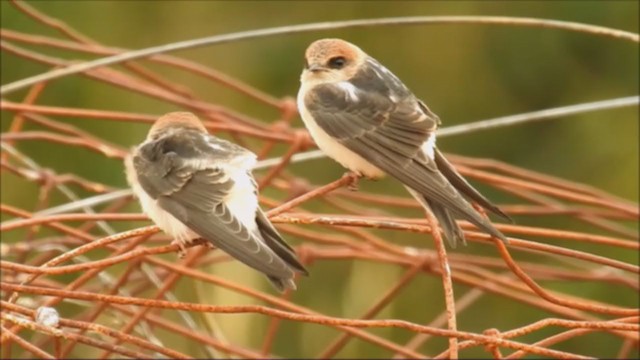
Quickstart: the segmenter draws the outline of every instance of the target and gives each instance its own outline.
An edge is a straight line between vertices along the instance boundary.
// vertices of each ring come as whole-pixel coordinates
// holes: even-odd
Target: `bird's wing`
[[[407,99],[396,103],[388,97],[375,92],[357,91],[354,98],[347,95],[341,86],[325,84],[317,86],[307,93],[304,99],[305,105],[320,127],[334,138],[346,145],[355,142],[360,139],[365,143],[373,145],[383,153],[389,150],[407,160],[420,151],[422,145],[429,137],[433,135],[437,127],[437,120],[425,114],[419,102]],[[379,155],[376,151],[375,155],[369,154],[365,159]]]
[[[298,260],[294,251],[284,240],[269,220],[264,212],[260,209],[257,210],[256,222],[263,238],[265,242],[280,258],[284,260],[292,267],[304,275],[308,275],[308,271],[304,267]]]
[[[219,150],[223,154],[215,153],[216,158],[237,150],[224,148],[219,144],[220,149],[199,143],[196,138],[197,134],[191,134],[192,139],[181,139],[195,141],[189,147],[181,148],[178,144],[184,143],[170,138],[165,138],[150,142],[140,148],[133,160],[135,170],[142,187],[151,197],[157,200],[159,206],[172,215],[202,237],[210,241],[216,246],[247,265],[268,275],[281,278],[289,278],[293,276],[291,269],[260,239],[237,219],[224,204],[224,200],[234,185],[233,181],[223,169],[230,159],[224,164],[212,160],[214,151]]]
[[[466,196],[479,204],[486,209],[508,221],[514,223],[513,219],[503,212],[502,210],[492,203],[483,195],[467,182],[448,161],[438,149],[435,149],[435,160],[438,168],[455,188]]]
[[[339,86],[326,84],[317,86],[305,96],[305,106],[320,127],[343,145],[428,199],[445,207],[458,216],[468,220],[493,235],[504,238],[502,234],[493,227],[489,221],[480,216],[439,171],[435,161],[427,156],[422,147],[429,136],[434,136],[438,119],[430,116],[423,109],[424,105],[414,98],[409,97],[397,102],[376,92],[360,91],[356,93],[357,100],[345,95],[344,91]]]

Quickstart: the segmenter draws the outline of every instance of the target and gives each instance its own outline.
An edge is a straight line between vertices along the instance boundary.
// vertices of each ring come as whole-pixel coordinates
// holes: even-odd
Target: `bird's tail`
[[[512,223],[514,222],[511,218],[486,198],[468,183],[455,169],[446,159],[436,147],[434,155],[434,159],[438,169],[453,186],[460,192],[486,209]]]
[[[295,283],[292,278],[280,278],[272,276],[267,275],[267,277],[275,288],[280,292],[282,292],[286,289],[296,290],[297,288]]]
[[[444,206],[432,200],[410,188],[405,187],[427,211],[431,211],[437,219],[443,230],[444,234],[452,248],[456,247],[458,241],[466,245],[466,242],[463,231],[457,223],[451,211]],[[507,238],[498,230],[492,225],[490,221],[479,214],[470,206],[464,211],[456,211],[457,215],[470,222],[487,233],[505,242],[508,242]]]
[[[284,261],[290,268],[303,275],[308,276],[308,272],[298,259],[293,248],[287,244],[262,211],[259,208],[256,214],[256,222],[261,237],[265,243],[273,252],[274,256],[278,256],[280,260]],[[282,292],[286,289],[296,290],[296,286],[292,276],[286,277],[280,277],[267,275],[267,277],[278,291]]]
[[[458,242],[460,242],[464,245],[466,245],[466,241],[462,230],[455,220],[451,213],[444,207],[432,201],[424,200],[427,202],[429,207],[434,215],[438,220],[439,223],[443,230],[444,234],[452,248],[455,248]]]

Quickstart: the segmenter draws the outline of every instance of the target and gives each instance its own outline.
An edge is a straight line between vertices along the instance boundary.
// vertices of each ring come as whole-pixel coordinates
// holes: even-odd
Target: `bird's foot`
[[[178,239],[174,239],[171,243],[171,245],[177,244],[179,248],[177,254],[179,259],[181,259],[185,258],[186,254],[186,249],[184,245],[184,242]]]
[[[359,191],[358,186],[360,178],[362,178],[362,175],[352,171],[348,171],[342,176],[350,179],[350,181],[347,185],[347,189],[351,191]]]
[[[205,240],[204,244],[208,249],[212,250],[216,248],[214,244],[212,242],[208,241]]]

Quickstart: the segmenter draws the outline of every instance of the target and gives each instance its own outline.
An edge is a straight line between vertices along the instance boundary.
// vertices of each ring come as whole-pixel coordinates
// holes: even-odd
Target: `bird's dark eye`
[[[345,57],[341,56],[337,56],[329,59],[328,66],[333,69],[340,69],[345,66],[345,65],[347,61]]]

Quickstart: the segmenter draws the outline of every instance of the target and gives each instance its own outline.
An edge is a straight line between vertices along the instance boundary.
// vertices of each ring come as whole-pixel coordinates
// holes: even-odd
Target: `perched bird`
[[[297,101],[301,117],[318,146],[329,156],[356,174],[370,178],[381,178],[385,173],[400,181],[423,207],[435,215],[452,247],[459,241],[465,243],[464,235],[454,217],[465,219],[489,234],[506,242],[506,237],[487,220],[474,210],[461,193],[490,211],[510,221],[509,217],[471,186],[444,157],[436,147],[436,130],[440,122],[439,118],[421,101],[390,71],[355,45],[339,39],[324,39],[313,42],[307,49]]]
[[[294,251],[282,238],[258,205],[257,187],[251,171],[256,161],[256,155],[244,148],[208,134],[204,126],[196,116],[187,112],[173,112],[160,117],[151,128],[145,141],[134,149],[125,161],[127,178],[145,213],[164,231],[174,238],[182,246],[193,239],[202,238],[249,266],[265,274],[277,289],[282,291],[286,288],[295,289],[294,271],[307,275],[307,271],[298,260]]]

